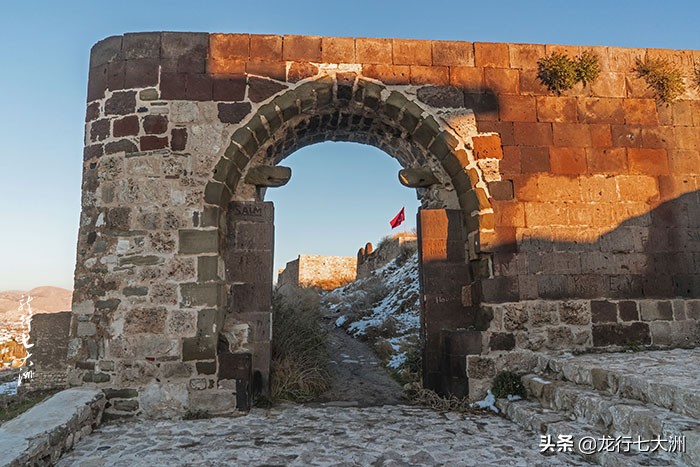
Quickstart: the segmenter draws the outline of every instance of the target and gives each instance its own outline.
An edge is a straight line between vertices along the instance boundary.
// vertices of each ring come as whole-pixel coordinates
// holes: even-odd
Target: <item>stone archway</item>
[[[273,207],[265,202],[248,175],[259,168],[273,166],[301,147],[321,141],[352,141],[376,146],[397,159],[405,169],[420,169],[432,177],[432,181],[417,188],[422,207],[419,213],[419,242],[421,246],[422,324],[425,385],[440,392],[467,395],[466,370],[457,360],[465,361],[466,352],[479,354],[481,334],[473,331],[477,314],[462,302],[462,289],[471,287],[474,280],[468,264],[466,239],[478,229],[467,232],[469,218],[487,206],[481,206],[464,167],[469,164],[468,145],[456,135],[440,127],[438,120],[407,95],[352,73],[330,73],[322,77],[302,82],[292,90],[281,92],[259,107],[231,137],[232,142],[216,165],[212,179],[205,188],[205,201],[220,213],[220,245],[225,271],[222,281],[229,293],[225,303],[220,307],[222,332],[230,337],[228,351],[219,354],[219,377],[233,378],[237,373],[224,367],[246,367],[245,374],[264,390],[268,386],[270,337],[270,301],[272,277]],[[240,394],[249,394],[253,386],[236,378]],[[235,329],[247,328],[246,337],[236,336]]]
[[[468,380],[470,397],[482,397],[492,378],[502,369],[530,370],[540,349],[577,350],[613,348],[628,339],[661,344],[684,329],[696,329],[700,244],[697,240],[697,198],[689,195],[700,187],[696,122],[688,116],[698,97],[690,91],[668,107],[659,107],[630,66],[640,56],[668,58],[692,75],[690,52],[590,47],[600,60],[601,76],[590,86],[554,96],[537,79],[538,59],[555,51],[576,55],[582,48],[542,45],[331,37],[156,32],[110,37],[92,47],[88,85],[81,213],[67,368],[68,383],[104,388],[113,413],[176,416],[191,408],[220,414],[234,410],[238,388],[220,384],[220,379],[252,381],[253,355],[230,362],[234,378],[220,378],[221,363],[216,351],[230,294],[224,259],[231,220],[230,203],[256,203],[255,188],[244,182],[252,169],[275,165],[294,148],[329,138],[373,144],[400,160],[405,167],[427,169],[438,182],[420,189],[424,205],[420,220],[427,350],[426,386],[463,394]],[[239,339],[252,327],[242,319]]]
[[[480,241],[483,228],[492,229],[493,217],[483,165],[476,162],[471,147],[476,128],[473,109],[465,107],[461,89],[434,85],[422,78],[415,85],[378,77],[371,69],[335,56],[336,64],[282,58],[280,37],[176,33],[140,33],[105,39],[93,48],[89,83],[82,214],[78,250],[68,375],[70,384],[90,384],[110,390],[114,413],[134,412],[166,417],[191,409],[222,413],[249,406],[251,391],[266,389],[270,338],[269,280],[254,255],[270,255],[270,242],[246,244],[237,228],[258,240],[271,236],[272,213],[248,179],[253,170],[274,166],[297,148],[323,140],[353,141],[374,145],[399,160],[403,167],[419,171],[414,180],[424,207],[420,215],[425,348],[426,386],[459,395],[467,394],[466,355],[481,353],[481,333],[466,328],[477,324],[483,271]],[[225,311],[238,314],[232,324]],[[484,109],[494,110],[486,95]],[[291,39],[284,50],[294,51]]]

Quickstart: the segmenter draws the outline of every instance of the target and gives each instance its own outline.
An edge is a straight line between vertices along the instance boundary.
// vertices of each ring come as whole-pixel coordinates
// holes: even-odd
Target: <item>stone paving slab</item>
[[[246,417],[183,421],[139,420],[105,425],[79,444],[59,462],[58,466],[84,466],[182,465],[203,466],[247,465],[305,465],[343,466],[360,465],[397,466],[401,465],[500,466],[577,466],[590,465],[579,456],[568,454],[542,455],[539,451],[539,435],[526,433],[514,423],[496,416],[437,412],[429,409],[399,405],[361,408],[317,407],[287,405],[269,411],[256,409]]]
[[[698,386],[697,378],[700,373],[700,348],[634,352],[589,354],[575,356],[568,354],[554,356],[542,354],[539,356],[538,373],[546,369],[576,384],[592,386],[620,396],[651,403],[693,418],[700,419],[700,390]]]
[[[627,374],[652,379],[661,378],[681,387],[697,390],[697,376],[700,371],[700,348],[693,349],[680,349],[632,352],[585,354],[573,356],[568,354],[557,357],[557,359],[573,362],[580,366],[592,368],[599,367],[622,374]]]
[[[58,459],[62,451],[72,448],[74,442],[89,434],[94,426],[99,425],[106,400],[102,392],[94,389],[80,388],[72,388],[58,393],[36,405],[20,415],[0,426],[0,466],[39,465],[49,465],[49,461]]]

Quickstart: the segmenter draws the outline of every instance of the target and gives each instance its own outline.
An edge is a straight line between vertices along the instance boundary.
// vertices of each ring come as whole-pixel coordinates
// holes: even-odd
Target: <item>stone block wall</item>
[[[54,313],[39,313],[33,314],[31,319],[30,342],[32,346],[29,350],[30,354],[27,365],[23,372],[29,374],[23,375],[22,387],[30,391],[64,388],[68,385],[67,380],[67,362],[68,346],[72,315],[70,311]],[[79,331],[83,333],[83,327],[78,322]],[[92,324],[88,325],[92,329]]]
[[[289,286],[293,287],[297,287],[299,283],[299,257],[297,259],[287,262],[284,268],[279,271],[277,285],[279,287]]]
[[[608,301],[651,300],[699,299],[700,295],[700,131],[700,98],[693,87],[669,106],[658,102],[632,70],[636,58],[665,57],[679,67],[689,81],[700,62],[700,52],[643,49],[302,36],[155,32],[109,37],[94,46],[91,55],[87,100],[82,203],[69,350],[69,382],[135,394],[119,413],[177,414],[199,406],[218,414],[233,410],[235,388],[221,387],[215,340],[225,314],[239,310],[224,261],[229,247],[230,202],[258,202],[262,192],[245,180],[250,167],[277,164],[300,147],[322,141],[353,141],[374,145],[397,159],[403,167],[429,169],[439,182],[417,190],[423,209],[449,212],[449,228],[424,247],[429,256],[449,246],[449,264],[423,266],[423,284],[433,283],[427,327],[442,326],[445,336],[467,323],[485,339],[492,325],[484,305],[539,300],[560,304],[569,300]],[[600,59],[601,75],[590,84],[553,96],[537,79],[537,59],[556,51],[574,55],[588,49]],[[452,352],[444,343],[431,342],[436,376],[453,356],[459,378],[467,372],[464,349]],[[233,317],[241,340],[269,326],[260,313]]]
[[[288,262],[278,281],[278,287],[287,284],[299,287],[318,288],[324,290],[332,290],[356,279],[357,262],[355,257],[312,255],[299,255],[296,260]]]
[[[411,248],[415,250],[417,247],[417,237],[414,235],[399,235],[388,239],[380,244],[377,249],[368,253],[366,248],[362,248],[358,253],[357,262],[357,278],[364,278],[369,276],[374,270],[378,269],[387,264],[401,254],[403,248]]]
[[[612,300],[601,299],[597,300],[581,300],[551,301],[537,300],[489,305],[483,305],[484,313],[490,317],[490,327],[481,336],[478,354],[468,356],[467,374],[469,378],[470,396],[479,397],[484,395],[493,377],[500,371],[531,371],[536,361],[534,352],[559,352],[564,351],[587,352],[604,350],[637,351],[647,348],[691,348],[700,346],[700,300],[675,299],[671,300]]]

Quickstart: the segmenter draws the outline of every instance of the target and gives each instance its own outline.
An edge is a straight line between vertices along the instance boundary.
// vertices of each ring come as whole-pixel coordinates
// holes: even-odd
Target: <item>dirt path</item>
[[[331,368],[334,377],[332,387],[320,397],[319,401],[328,405],[349,406],[372,406],[396,404],[402,402],[401,397],[402,387],[392,379],[367,344],[350,336],[343,330],[335,326],[336,315],[329,315],[323,318],[323,325],[329,332],[329,350],[331,358]]]

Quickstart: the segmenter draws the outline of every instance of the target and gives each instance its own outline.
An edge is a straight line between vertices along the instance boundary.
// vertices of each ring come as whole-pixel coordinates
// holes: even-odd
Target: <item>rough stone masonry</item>
[[[82,207],[68,357],[68,382],[103,388],[109,401],[106,413],[174,417],[192,409],[224,414],[249,407],[252,394],[266,391],[269,373],[273,211],[260,186],[245,181],[252,168],[276,165],[300,147],[322,141],[352,141],[376,146],[408,168],[431,173],[429,185],[415,189],[423,207],[418,214],[424,349],[424,384],[441,392],[480,398],[490,378],[502,369],[529,369],[535,351],[613,349],[626,346],[697,346],[700,314],[700,96],[693,87],[671,105],[659,104],[632,70],[636,58],[667,58],[689,77],[700,63],[699,51],[329,37],[155,32],[110,37],[94,45],[91,55],[87,100]],[[558,50],[573,56],[587,49],[598,57],[602,72],[593,83],[554,96],[537,80],[537,60]]]

